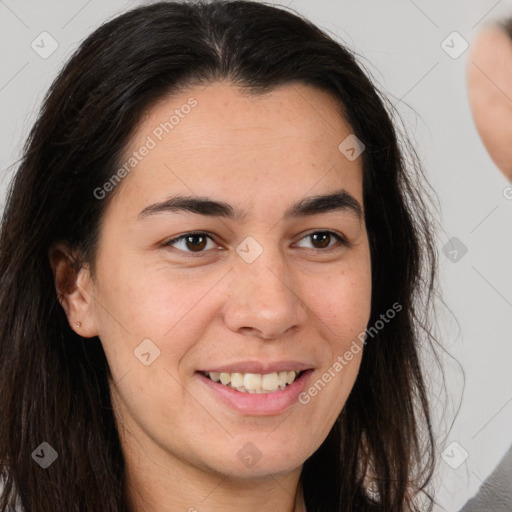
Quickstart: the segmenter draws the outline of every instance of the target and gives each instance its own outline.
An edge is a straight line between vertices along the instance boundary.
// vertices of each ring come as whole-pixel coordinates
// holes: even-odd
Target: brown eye
[[[194,251],[201,251],[206,245],[206,237],[202,235],[191,235],[186,237],[186,247]]]
[[[329,246],[329,243],[331,239],[331,234],[330,234],[326,232],[319,232],[321,233],[316,233],[312,235],[311,236],[312,239],[314,244],[317,244],[316,248],[324,248]]]
[[[209,240],[213,241],[210,236],[209,236],[204,233],[188,233],[175,239],[171,240],[165,244],[166,246],[175,247],[179,250],[185,252],[192,252],[196,253],[203,252],[207,245]]]
[[[334,232],[330,231],[319,231],[310,234],[304,237],[301,241],[309,239],[314,249],[328,249],[333,248],[337,245],[342,246],[349,246],[348,242],[345,238],[338,234]]]

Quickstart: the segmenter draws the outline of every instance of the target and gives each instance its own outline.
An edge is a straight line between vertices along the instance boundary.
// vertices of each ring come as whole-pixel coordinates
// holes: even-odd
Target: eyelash
[[[325,248],[314,249],[316,248],[308,249],[324,252],[328,252],[339,249],[343,247],[350,247],[351,245],[349,241],[342,235],[336,232],[328,230],[318,230],[310,233],[304,236],[301,240],[312,236],[316,234],[327,234],[330,236],[335,238],[339,244],[338,248],[336,244],[328,246]],[[184,234],[174,239],[170,240],[163,245],[166,247],[172,247],[172,245],[184,240],[191,236],[200,236],[205,237],[214,242],[213,238],[208,233],[199,231],[192,231]],[[192,251],[177,249],[178,251],[194,257],[202,254],[206,252],[205,250],[199,251]]]

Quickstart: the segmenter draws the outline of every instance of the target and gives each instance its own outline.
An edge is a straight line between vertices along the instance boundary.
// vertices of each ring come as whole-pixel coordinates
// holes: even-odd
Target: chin
[[[219,456],[218,460],[207,462],[208,467],[219,473],[229,475],[234,478],[247,479],[260,478],[267,481],[269,474],[276,477],[283,476],[293,471],[302,466],[308,455],[304,454],[293,453],[293,457],[289,452],[278,453],[267,444],[266,448],[260,442],[258,449],[256,443],[247,442],[238,447],[234,448],[233,452],[230,451]]]

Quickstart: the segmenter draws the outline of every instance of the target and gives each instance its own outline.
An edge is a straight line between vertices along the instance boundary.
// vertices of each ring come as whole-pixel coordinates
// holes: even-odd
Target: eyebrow
[[[225,202],[217,201],[207,197],[176,196],[148,206],[139,213],[138,218],[142,219],[156,214],[170,212],[188,212],[211,217],[221,217],[236,221],[241,221],[247,218],[247,213]],[[333,193],[308,197],[299,201],[286,210],[283,217],[285,219],[295,218],[335,211],[344,211],[354,214],[360,221],[363,217],[363,209],[358,201],[343,188]]]

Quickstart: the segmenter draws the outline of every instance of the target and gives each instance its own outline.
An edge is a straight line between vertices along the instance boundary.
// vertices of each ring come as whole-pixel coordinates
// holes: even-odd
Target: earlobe
[[[49,258],[53,274],[58,299],[64,310],[71,328],[82,337],[93,337],[98,335],[92,301],[92,283],[89,269],[87,265],[80,265],[76,256],[72,254],[68,247],[62,244],[57,244],[49,250]]]

